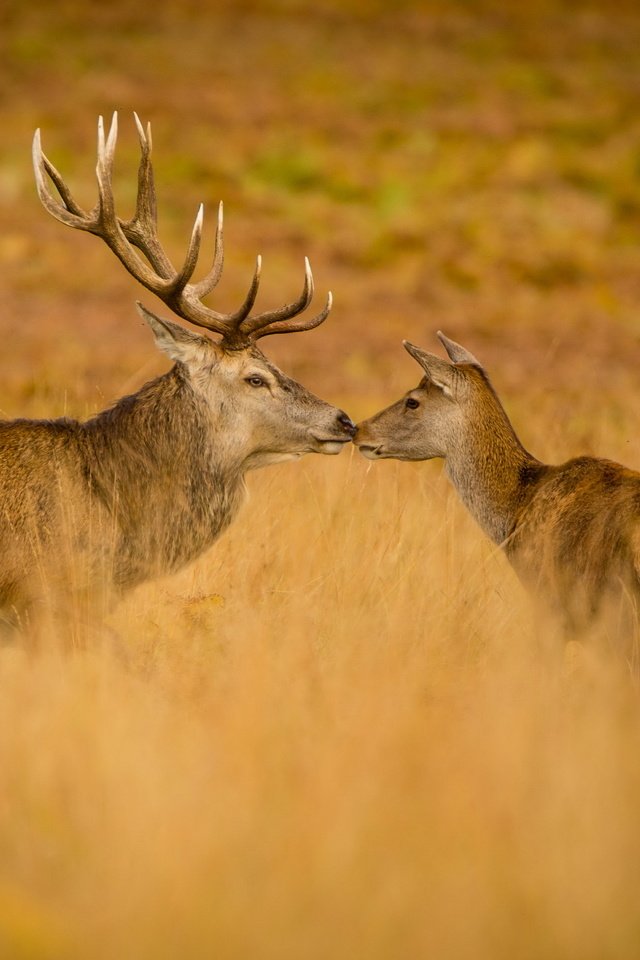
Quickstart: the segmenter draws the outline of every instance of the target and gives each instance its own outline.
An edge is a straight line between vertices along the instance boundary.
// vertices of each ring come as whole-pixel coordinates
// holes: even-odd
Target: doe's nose
[[[350,418],[346,413],[342,411],[338,411],[337,419],[339,424],[341,425],[345,432],[349,434],[351,437],[355,436],[356,430],[357,430],[356,426]]]

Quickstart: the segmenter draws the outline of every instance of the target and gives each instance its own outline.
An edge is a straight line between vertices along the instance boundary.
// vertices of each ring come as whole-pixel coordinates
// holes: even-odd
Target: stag
[[[303,291],[298,299],[279,308],[252,313],[260,281],[260,256],[245,300],[235,312],[221,313],[203,303],[219,282],[223,264],[222,204],[219,209],[213,263],[205,278],[193,283],[201,243],[203,207],[198,210],[183,264],[176,270],[158,240],[150,129],[135,118],[141,149],[136,207],[132,219],[122,219],[116,214],[112,180],[118,121],[115,113],[107,137],[101,117],[98,124],[97,203],[89,213],[79,206],[56,167],[43,153],[39,130],[34,136],[33,157],[38,194],[44,207],[59,222],[102,238],[130,274],[181,318],[218,336],[195,333],[136,304],[161,350],[174,362],[171,370],[84,422],[68,419],[42,421],[25,419],[0,422],[0,611],[5,623],[31,624],[43,608],[68,611],[70,604],[92,616],[127,590],[151,578],[176,571],[206,551],[231,522],[242,501],[246,471],[313,453],[336,454],[352,439],[356,427],[344,412],[320,399],[271,363],[256,345],[263,336],[312,330],[325,320],[331,308],[331,294],[317,316],[301,317],[313,297],[313,278],[307,259]]]
[[[521,580],[541,599],[568,638],[596,630],[601,635],[634,638],[640,601],[640,473],[605,459],[582,456],[558,465],[544,464],[522,446],[481,364],[467,349],[438,333],[450,359],[443,359],[405,341],[404,346],[425,373],[418,386],[394,404],[359,424],[355,441],[362,455],[372,460],[387,458],[415,461],[444,457],[448,476],[469,511],[488,536],[503,549]]]

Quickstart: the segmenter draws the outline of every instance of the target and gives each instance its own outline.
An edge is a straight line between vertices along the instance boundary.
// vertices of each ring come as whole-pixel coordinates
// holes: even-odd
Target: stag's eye
[[[417,409],[420,405],[419,401],[413,397],[408,397],[405,402],[405,407],[409,409]]]
[[[266,381],[261,377],[257,375],[253,375],[246,378],[246,382],[251,386],[256,388],[266,386]]]

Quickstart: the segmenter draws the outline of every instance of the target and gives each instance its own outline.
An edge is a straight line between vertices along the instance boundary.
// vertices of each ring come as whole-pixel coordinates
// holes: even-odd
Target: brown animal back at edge
[[[0,463],[3,469],[4,482],[0,487],[0,502],[4,512],[6,503],[14,503],[30,493],[38,498],[45,493],[47,484],[60,468],[77,459],[77,439],[83,429],[79,421],[64,417],[58,420],[0,420]]]
[[[78,440],[82,427],[78,421],[63,418],[56,420],[26,420],[0,421],[0,554],[2,561],[0,572],[0,607],[8,602],[12,603],[44,574],[43,561],[45,545],[61,539],[61,531],[75,538],[79,529],[78,518],[88,510],[88,488],[82,485],[81,455]],[[59,552],[53,554],[52,563],[62,565],[65,558]]]
[[[537,593],[565,612],[570,622],[579,625],[597,615],[605,599],[614,596],[640,603],[640,473],[610,460],[581,456],[559,465],[534,464],[523,479],[522,502],[512,534],[505,545],[506,553],[520,577]]]
[[[0,507],[3,523],[11,519],[11,507],[32,498],[41,503],[45,503],[48,485],[65,466],[78,463],[78,439],[83,427],[77,420],[62,418],[54,420],[38,420],[20,419],[9,421],[0,421],[0,464],[2,468],[0,490]]]

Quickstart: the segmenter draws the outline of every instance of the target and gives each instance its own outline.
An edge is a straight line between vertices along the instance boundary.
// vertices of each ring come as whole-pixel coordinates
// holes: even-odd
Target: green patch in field
[[[296,193],[304,193],[318,188],[324,183],[325,179],[319,157],[308,149],[301,148],[299,144],[291,143],[284,143],[267,146],[255,155],[247,170],[247,179],[256,181],[261,184]]]

